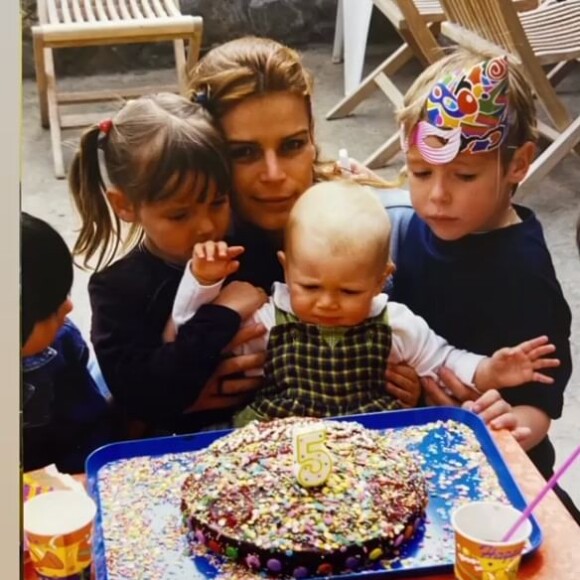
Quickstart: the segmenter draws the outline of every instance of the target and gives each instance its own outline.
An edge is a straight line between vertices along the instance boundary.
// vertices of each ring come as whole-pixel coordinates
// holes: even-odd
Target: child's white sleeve
[[[437,379],[440,368],[444,366],[450,369],[464,384],[475,389],[473,381],[476,369],[479,363],[486,357],[450,346],[446,340],[436,334],[427,324],[423,318],[415,314],[404,305],[393,302],[388,302],[388,319],[392,329],[392,344],[389,360],[390,364],[405,363],[413,367],[419,376]]]
[[[177,329],[193,317],[200,307],[213,301],[219,294],[223,285],[224,279],[210,286],[201,286],[192,273],[188,262],[178,288],[172,311],[172,317]],[[237,355],[242,354],[250,354],[264,351],[267,345],[270,329],[274,326],[275,320],[274,307],[271,297],[267,302],[250,317],[243,322],[242,327],[258,323],[263,324],[267,330],[265,334],[244,343],[233,349],[233,353]],[[246,372],[246,376],[259,376],[263,374],[263,369],[258,369]]]
[[[176,328],[178,328],[192,318],[200,307],[211,302],[218,296],[224,281],[223,279],[212,285],[208,286],[200,285],[196,278],[194,277],[190,267],[191,261],[189,261],[186,266],[175,297],[172,312],[172,318],[175,324]]]

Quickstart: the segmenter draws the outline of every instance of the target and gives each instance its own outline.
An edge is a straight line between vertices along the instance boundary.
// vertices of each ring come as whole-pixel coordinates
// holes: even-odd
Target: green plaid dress
[[[327,328],[300,322],[295,316],[276,307],[275,312],[276,325],[270,331],[265,368],[265,384],[250,407],[257,417],[278,418],[293,416],[308,416],[323,417],[348,414],[374,412],[400,408],[400,403],[385,391],[385,373],[391,345],[391,328],[388,323],[387,306],[380,314],[354,327]]]

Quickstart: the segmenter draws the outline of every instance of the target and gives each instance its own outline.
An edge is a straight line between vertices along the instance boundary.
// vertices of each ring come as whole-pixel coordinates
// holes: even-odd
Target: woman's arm
[[[261,370],[265,362],[266,355],[264,351],[257,353],[233,356],[222,361],[208,382],[204,387],[193,405],[188,408],[185,412],[195,412],[210,411],[218,409],[238,408],[250,399],[255,391],[262,386],[263,378],[255,376],[249,377],[239,375],[254,374],[256,369]],[[233,349],[249,341],[259,339],[264,333],[266,329],[261,325],[251,325],[240,329],[233,341],[226,347],[226,351]]]

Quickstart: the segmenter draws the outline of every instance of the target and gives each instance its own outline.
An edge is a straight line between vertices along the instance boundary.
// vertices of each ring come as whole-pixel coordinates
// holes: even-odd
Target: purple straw
[[[502,538],[502,542],[507,542],[517,530],[522,523],[528,518],[536,506],[555,485],[561,476],[564,474],[574,461],[580,454],[580,444],[566,460],[561,466],[552,476],[537,496],[526,508],[521,515],[509,530]]]

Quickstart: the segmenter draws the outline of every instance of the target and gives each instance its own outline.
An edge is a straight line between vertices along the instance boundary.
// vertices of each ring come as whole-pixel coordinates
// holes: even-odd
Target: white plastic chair
[[[367,41],[373,6],[373,0],[338,0],[334,41],[333,48],[333,63],[344,61],[344,94],[347,95],[354,91],[361,81]]]
[[[444,15],[437,0],[377,0],[371,0],[371,4],[375,6],[388,18],[404,41],[402,45],[373,71],[353,90],[346,90],[347,66],[347,52],[345,44],[345,88],[346,96],[325,115],[328,120],[341,118],[349,114],[375,90],[380,89],[396,107],[402,102],[403,95],[390,78],[401,68],[415,56],[425,65],[441,57],[443,53],[434,36],[437,31],[438,22]],[[384,166],[400,149],[398,132],[388,139],[365,160],[364,164],[371,168]],[[350,73],[351,85],[356,79],[355,74],[358,70],[362,71],[366,41],[366,35],[363,44],[358,45],[358,59],[355,71]],[[345,43],[348,36],[347,28],[351,21],[344,15]],[[346,2],[356,2],[356,0],[342,0]],[[363,42],[359,33],[358,41]]]

